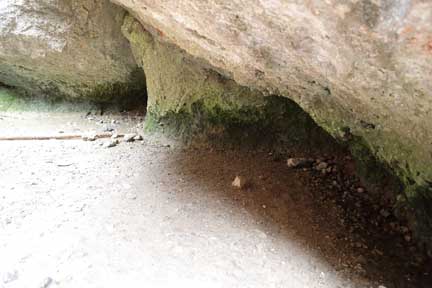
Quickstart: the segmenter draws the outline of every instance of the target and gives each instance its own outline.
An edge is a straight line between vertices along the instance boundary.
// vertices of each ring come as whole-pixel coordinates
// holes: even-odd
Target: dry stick
[[[0,118],[9,118],[23,120],[23,118],[17,117],[6,115],[0,114]]]
[[[64,135],[42,136],[0,136],[0,141],[18,141],[37,140],[69,140],[82,139],[84,135],[78,134],[71,134],[69,135]],[[96,139],[101,138],[109,138],[113,135],[110,133],[104,133],[100,134],[96,134],[95,137]],[[117,136],[121,137],[124,135],[119,135]]]

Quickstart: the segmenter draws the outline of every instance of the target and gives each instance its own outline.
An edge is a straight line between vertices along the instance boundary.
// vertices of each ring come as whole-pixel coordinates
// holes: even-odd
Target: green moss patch
[[[64,112],[85,111],[92,110],[95,108],[99,108],[95,104],[87,101],[78,101],[70,102],[60,99],[48,99],[32,98],[20,91],[14,89],[4,88],[0,88],[0,112],[19,112],[23,111],[36,112]]]
[[[25,103],[24,102],[23,100],[18,97],[17,93],[9,89],[0,87],[0,111],[12,111],[17,110],[23,107]]]
[[[341,148],[332,137],[319,127],[315,123],[298,105],[284,97],[270,96],[265,98],[263,106],[244,106],[238,109],[231,109],[227,110],[221,105],[206,105],[206,101],[199,101],[192,104],[189,109],[184,109],[178,112],[165,113],[161,115],[150,110],[147,119],[147,130],[153,130],[160,129],[172,135],[178,136],[187,141],[197,141],[201,139],[214,145],[234,145],[246,148],[253,148],[264,147],[282,153],[295,150],[306,152],[323,152]]]

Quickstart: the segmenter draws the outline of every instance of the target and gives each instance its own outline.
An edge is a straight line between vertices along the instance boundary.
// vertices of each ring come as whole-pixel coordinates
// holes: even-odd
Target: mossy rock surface
[[[148,126],[160,127],[155,123],[164,123],[165,129],[184,138],[203,138],[222,143],[236,143],[246,146],[254,146],[261,142],[272,142],[272,147],[288,145],[303,145],[307,143],[310,147],[334,143],[333,139],[313,122],[311,118],[294,102],[284,97],[272,96],[265,96],[261,92],[244,87],[218,73],[197,59],[192,58],[179,48],[160,41],[154,38],[133,17],[129,16],[125,20],[122,31],[130,43],[137,62],[145,70],[148,96],[148,111],[149,117]]]
[[[315,155],[323,154],[342,149],[341,145],[325,131],[321,128],[296,104],[284,97],[276,96],[269,96],[264,98],[264,104],[260,106],[244,106],[239,109],[224,109],[217,105],[208,107],[201,101],[196,102],[191,105],[191,109],[168,113],[162,116],[149,111],[147,126],[148,130],[162,129],[169,134],[180,137],[186,141],[193,142],[203,141],[212,145],[225,146],[235,146],[249,149],[264,148],[282,154],[297,152],[302,154]]]

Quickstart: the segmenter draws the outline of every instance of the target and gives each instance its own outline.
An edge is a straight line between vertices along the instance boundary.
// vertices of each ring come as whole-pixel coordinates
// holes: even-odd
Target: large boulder
[[[298,147],[302,151],[325,153],[334,151],[335,146],[334,140],[313,121],[309,115],[290,99],[275,95],[271,97],[266,97],[259,91],[242,86],[218,73],[204,62],[190,56],[183,50],[174,45],[153,37],[136,19],[127,15],[121,30],[130,43],[132,50],[138,64],[145,71],[148,99],[146,122],[147,128],[154,129],[162,129],[166,132],[180,135],[183,140],[193,140],[194,144],[205,143],[220,144],[224,146],[232,144],[248,147],[264,146],[276,150],[278,154],[287,150],[291,152]]]
[[[399,201],[406,201],[416,208],[417,220],[415,224],[425,237],[432,236],[432,81],[432,2],[417,0],[385,0],[269,1],[231,0],[227,1],[177,0],[154,1],[150,0],[111,0],[129,10],[158,40],[172,43],[198,59],[203,60],[219,72],[245,86],[260,89],[263,93],[281,95],[293,99],[323,127],[335,136],[349,140],[359,160],[367,169],[371,158],[371,153],[395,171],[402,182],[406,197],[399,197]],[[371,176],[380,178],[379,173]]]
[[[68,98],[91,98],[101,101],[107,100],[113,97],[133,93],[142,88],[145,81],[134,60],[127,41],[121,34],[121,26],[125,11],[107,0],[51,0],[47,1],[39,0],[1,0],[0,5],[0,82],[6,85],[20,88],[31,95]]]

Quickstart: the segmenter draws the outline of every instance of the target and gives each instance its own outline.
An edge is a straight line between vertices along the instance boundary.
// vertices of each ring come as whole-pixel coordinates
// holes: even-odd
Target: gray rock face
[[[243,85],[258,88],[262,91],[289,97],[295,100],[323,126],[336,135],[343,130],[362,137],[380,157],[408,174],[421,184],[432,177],[431,160],[432,122],[432,2],[411,0],[311,1],[251,1],[247,0],[215,1],[190,0],[186,1],[112,0],[128,9],[147,29],[162,40],[174,43],[193,56],[206,60],[214,67]]]
[[[51,0],[47,1],[13,0],[1,0],[0,5],[0,83],[21,88],[34,95],[42,95],[62,97],[94,97],[98,98],[111,97],[113,92],[118,93],[129,89],[131,83],[137,84],[134,79],[136,67],[128,43],[121,34],[120,29],[125,11],[106,0],[91,1],[87,0]]]

